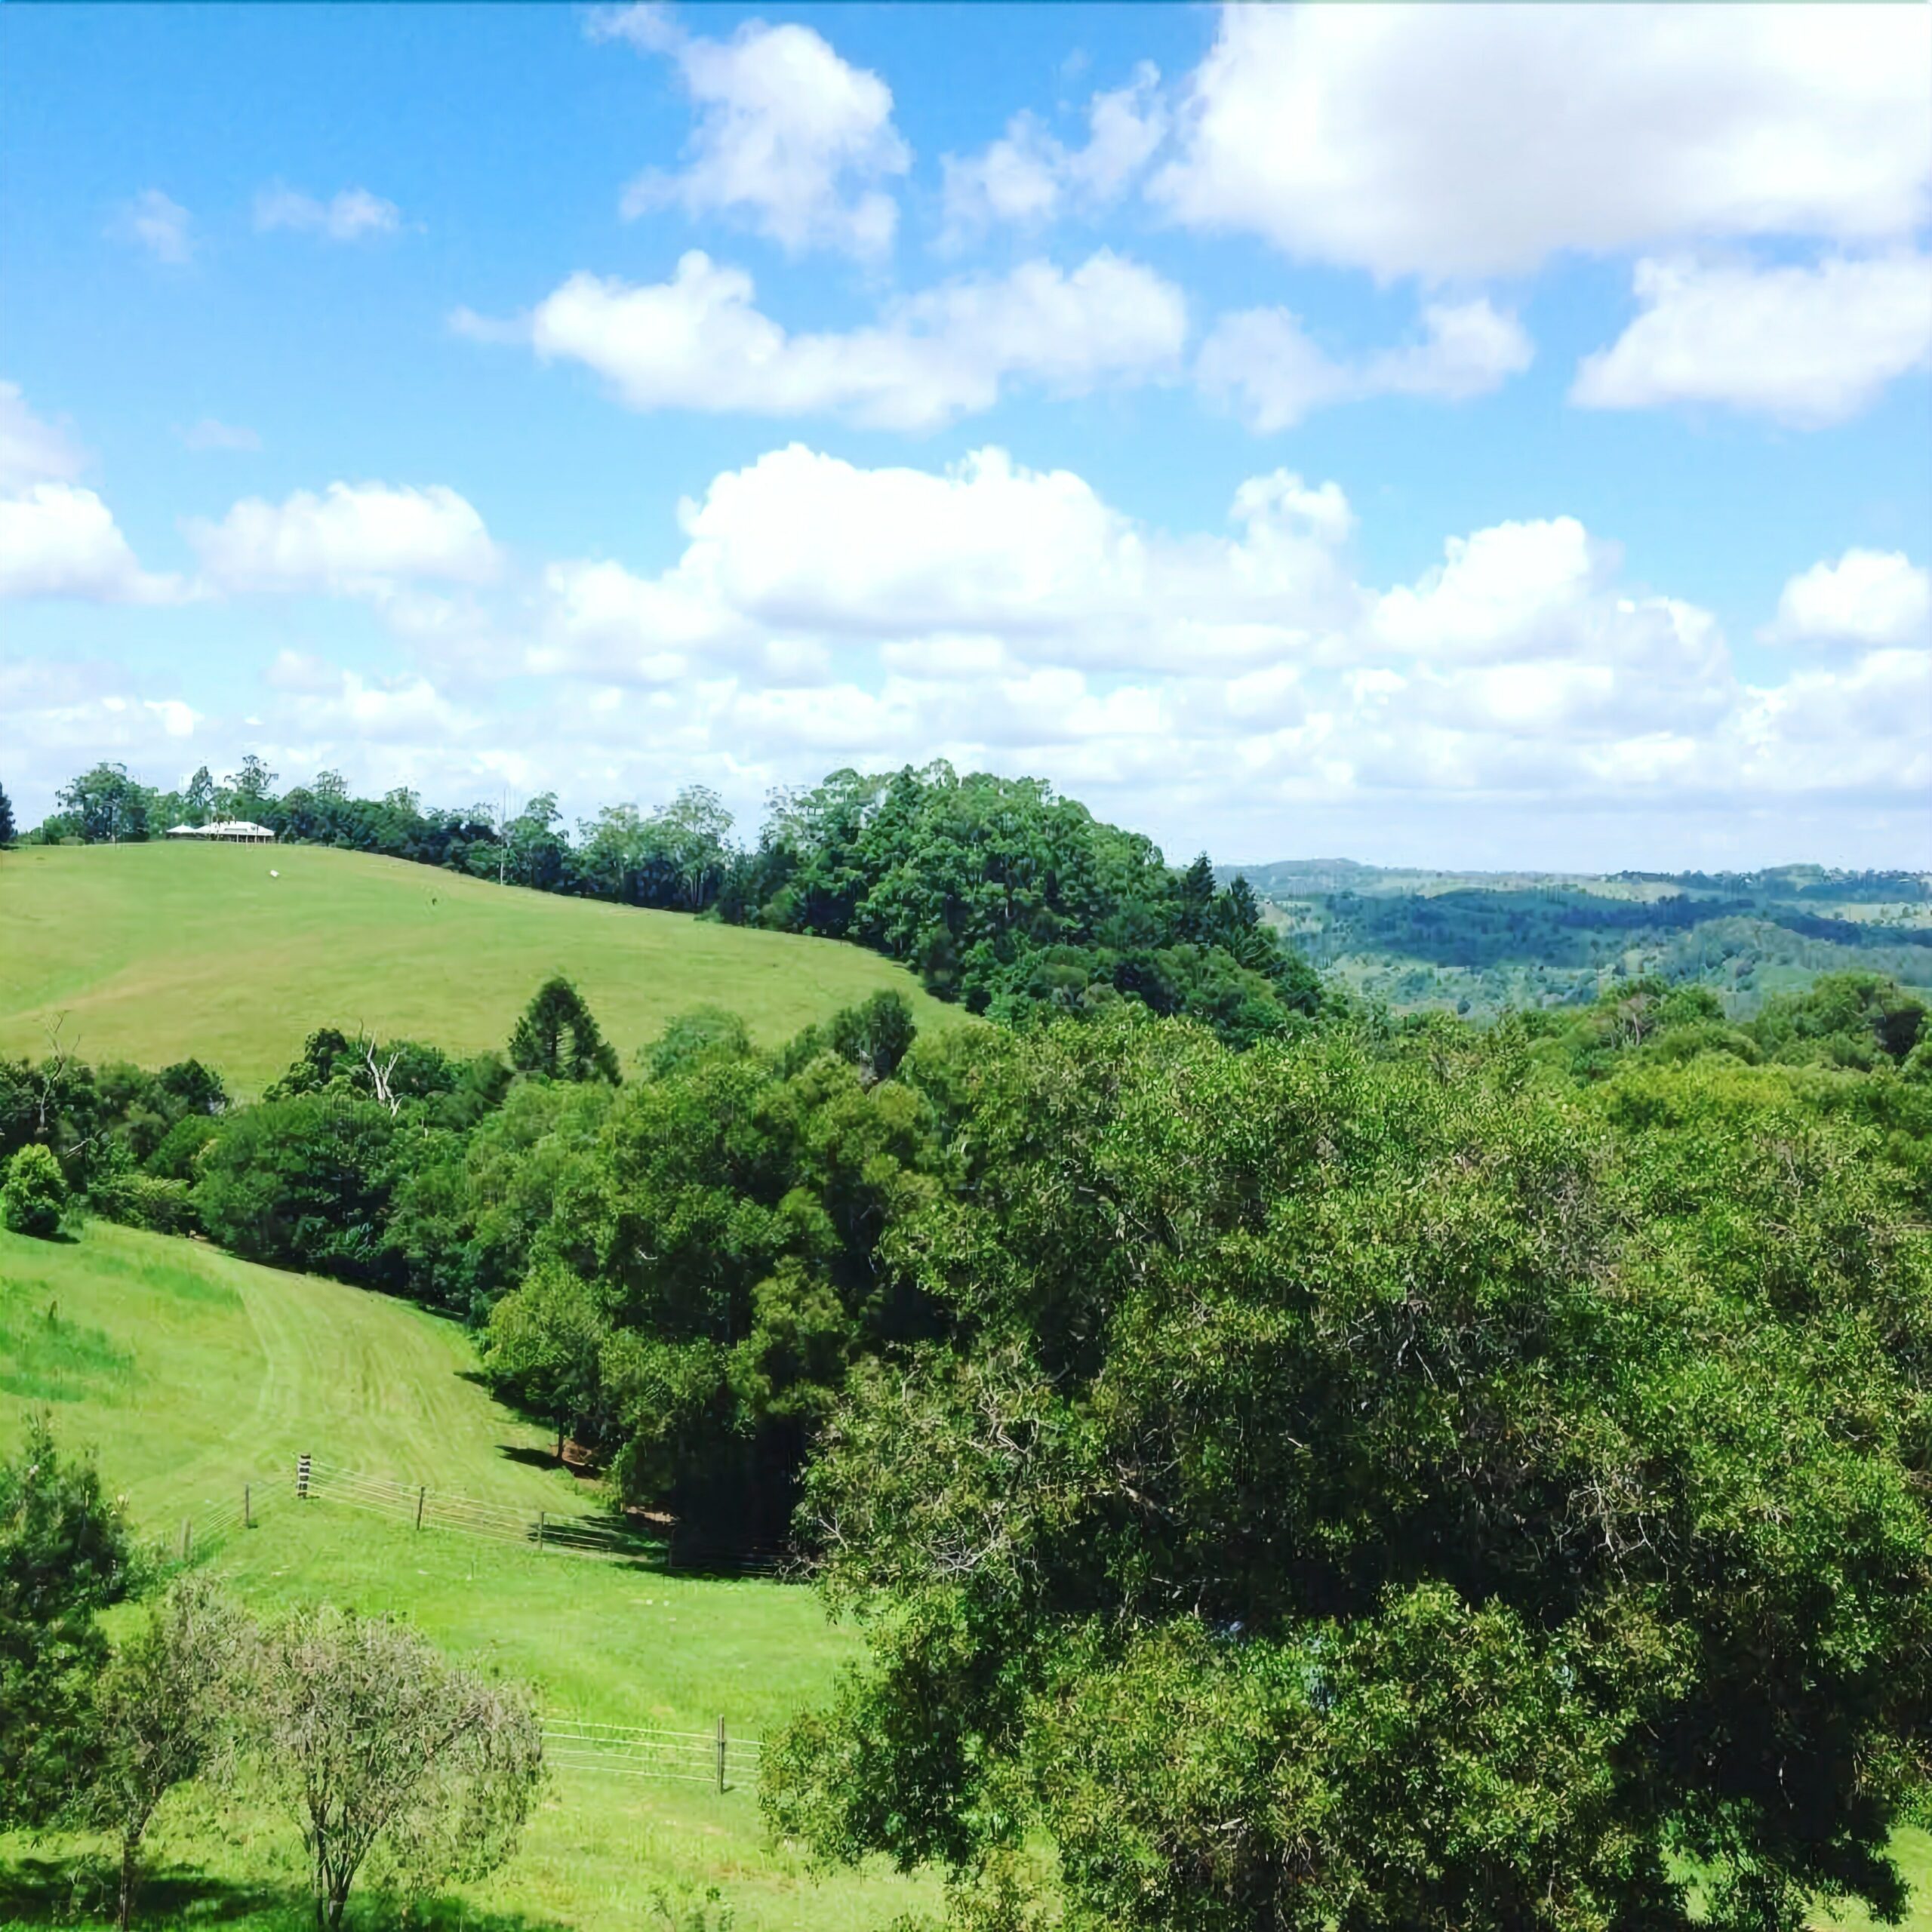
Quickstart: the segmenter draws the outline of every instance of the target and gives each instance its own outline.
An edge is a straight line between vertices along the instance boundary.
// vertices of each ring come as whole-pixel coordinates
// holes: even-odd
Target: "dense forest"
[[[1294,861],[1247,868],[1246,876],[1272,924],[1337,981],[1398,1011],[1438,1008],[1484,1018],[1518,1008],[1588,1002],[1614,982],[1651,977],[1710,986],[1733,1014],[1752,1012],[1768,997],[1835,971],[1877,971],[1913,986],[1932,989],[1932,879],[1906,872],[1833,872],[1809,866],[1729,875],[1625,873],[1609,876],[1454,874],[1383,869],[1340,861]]]

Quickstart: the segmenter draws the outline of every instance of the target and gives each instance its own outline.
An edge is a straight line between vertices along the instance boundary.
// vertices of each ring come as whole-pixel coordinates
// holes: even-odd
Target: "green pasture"
[[[572,977],[625,1059],[674,1015],[700,1003],[723,1005],[741,1014],[755,1038],[772,1044],[884,987],[905,992],[925,1027],[958,1020],[903,970],[857,946],[525,891],[398,860],[317,848],[164,844],[23,848],[0,854],[0,1053],[39,1056],[57,1018],[64,1042],[85,1059],[158,1066],[193,1055],[217,1068],[238,1094],[254,1094],[285,1068],[316,1026],[418,1038],[460,1052],[500,1046],[541,980],[560,971]]]
[[[448,1650],[535,1682],[553,1714],[704,1734],[723,1715],[733,1737],[754,1738],[826,1690],[855,1639],[828,1624],[810,1590],[777,1583],[692,1577],[435,1530],[334,1503],[297,1502],[290,1472],[299,1451],[352,1469],[529,1509],[583,1510],[595,1500],[544,1455],[545,1434],[505,1413],[472,1379],[473,1353],[462,1329],[401,1303],[337,1284],[256,1267],[192,1244],[91,1223],[74,1241],[47,1244],[0,1232],[0,1435],[14,1438],[30,1411],[46,1410],[66,1444],[97,1444],[104,1473],[146,1532],[172,1547],[183,1518],[210,1519],[250,1481],[257,1526],[217,1542],[207,1559],[257,1609],[324,1598],[405,1616]],[[934,1902],[930,1887],[883,1872],[817,1879],[764,1834],[752,1791],[559,1769],[518,1859],[503,1873],[447,1901],[448,1923],[494,1932],[654,1927],[657,1894],[686,1912],[715,1887],[740,1932],[863,1932]],[[144,1923],[291,1932],[309,1922],[292,1826],[245,1805],[214,1806],[190,1795],[171,1801],[155,1844],[162,1875]],[[0,1926],[57,1923],[69,1914],[86,1840],[0,1840]],[[374,1897],[354,1916],[358,1932],[394,1922]]]

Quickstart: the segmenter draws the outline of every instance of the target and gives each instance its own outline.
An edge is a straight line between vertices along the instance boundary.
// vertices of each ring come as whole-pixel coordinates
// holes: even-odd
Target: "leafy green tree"
[[[273,787],[278,777],[258,755],[251,752],[245,755],[237,771],[226,776],[217,795],[217,804],[222,817],[260,822],[269,816],[274,803]]]
[[[1447,1021],[1407,1039],[1345,1032],[1233,1054],[1201,1029],[1123,1014],[980,1041],[949,1124],[948,1184],[895,1216],[884,1251],[940,1310],[943,1340],[853,1371],[808,1477],[804,1513],[833,1601],[866,1621],[871,1657],[833,1701],[768,1745],[766,1801],[775,1825],[826,1855],[944,1866],[964,1923],[1221,1931],[1690,1926],[1798,1932],[1817,1898],[1901,1907],[1887,1833],[1926,1791],[1932,1715],[1932,1515],[1923,1480],[1932,1389],[1932,1272],[1873,1135],[1819,1120],[1734,1061],[1650,1069],[1643,1094],[1580,1102],[1540,1081],[1520,1032],[1484,1039]]]
[[[73,1807],[75,1821],[112,1834],[119,1857],[116,1922],[123,1932],[131,1924],[139,1887],[142,1847],[155,1813],[169,1792],[211,1770],[238,1734],[253,1632],[245,1615],[206,1577],[190,1575],[179,1580],[133,1632],[116,1647],[95,1690],[94,1761],[88,1783]]]
[[[599,1079],[616,1084],[620,1078],[616,1052],[605,1040],[589,1008],[570,980],[559,974],[544,983],[518,1021],[509,1044],[509,1059],[517,1071],[553,1079],[580,1081]]]
[[[13,806],[4,786],[0,785],[0,849],[11,846],[17,834]]]
[[[325,1091],[266,1102],[231,1115],[199,1160],[192,1201],[211,1238],[248,1259],[368,1284],[386,1284],[398,1270],[386,1230],[395,1179],[396,1121],[386,1106]]]
[[[119,1505],[105,1500],[94,1461],[61,1452],[45,1418],[31,1420],[20,1452],[0,1459],[0,1829],[46,1823],[91,1774],[97,1745],[91,1691],[109,1653],[97,1613],[127,1595],[134,1581],[134,1552]]]
[[[72,820],[80,838],[86,843],[140,841],[149,837],[149,792],[130,777],[123,764],[103,761],[72,780],[57,794],[57,802]]]
[[[832,1051],[859,1069],[869,1082],[891,1078],[911,1046],[917,1030],[911,1007],[903,995],[888,989],[874,995],[860,1005],[841,1010],[830,1023],[826,1038]]]
[[[563,1460],[567,1432],[593,1414],[601,1393],[600,1364],[608,1327],[592,1291],[567,1269],[553,1263],[540,1267],[493,1307],[485,1332],[482,1365],[499,1389],[527,1410],[548,1418],[556,1429],[556,1458]]]
[[[561,815],[555,793],[544,792],[531,799],[505,830],[504,869],[508,881],[543,891],[558,890],[572,875],[574,857],[562,830]]]
[[[1205,851],[1198,854],[1178,880],[1176,891],[1175,928],[1177,938],[1195,944],[1208,944],[1214,935],[1217,894],[1211,861]]]
[[[1777,1058],[1863,1069],[1906,1059],[1924,1031],[1927,1002],[1883,975],[1870,972],[1824,974],[1803,992],[1772,1001],[1747,1030]]]
[[[214,815],[216,806],[216,786],[208,768],[205,764],[199,766],[189,781],[183,794],[184,818],[186,823],[198,826],[207,824]]]
[[[400,1624],[325,1607],[291,1614],[266,1634],[250,1708],[257,1752],[266,1778],[300,1826],[309,1863],[317,1932],[338,1932],[355,1881],[374,1857],[383,1876],[405,1893],[427,1893],[450,1882],[484,1878],[511,1857],[543,1782],[541,1729],[531,1693],[448,1662],[421,1635]]]
[[[47,1240],[58,1234],[67,1201],[67,1188],[57,1160],[50,1149],[35,1142],[19,1148],[8,1164],[4,1184],[0,1184],[0,1222],[13,1232]]]

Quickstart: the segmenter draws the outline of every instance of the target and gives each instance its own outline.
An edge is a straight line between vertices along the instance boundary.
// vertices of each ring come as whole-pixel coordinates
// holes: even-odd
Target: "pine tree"
[[[1183,875],[1179,884],[1176,926],[1177,938],[1184,942],[1204,945],[1211,941],[1216,892],[1212,865],[1207,853],[1201,852]]]

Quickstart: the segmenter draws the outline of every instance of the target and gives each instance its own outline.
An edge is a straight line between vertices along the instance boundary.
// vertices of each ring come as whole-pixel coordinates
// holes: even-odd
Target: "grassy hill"
[[[885,986],[905,992],[923,1026],[958,1023],[961,1013],[931,999],[903,969],[857,946],[528,891],[399,861],[320,848],[206,847],[161,844],[24,848],[0,855],[0,1053],[36,1055],[45,1050],[46,1026],[64,1013],[63,1041],[85,1059],[160,1065],[192,1055],[215,1066],[238,1094],[254,1094],[291,1063],[308,1032],[325,1023],[470,1052],[503,1044],[517,1015],[543,979],[561,970],[574,979],[622,1057],[656,1035],[669,1017],[700,1003],[724,1005],[742,1015],[756,1038],[771,1044]]]
[[[288,1474],[298,1450],[358,1470],[525,1509],[584,1509],[575,1480],[549,1466],[543,1434],[505,1412],[469,1377],[475,1358],[463,1331],[404,1303],[337,1284],[257,1268],[196,1244],[93,1223],[75,1243],[45,1244],[0,1232],[0,1438],[15,1439],[29,1410],[48,1410],[64,1442],[97,1444],[104,1472],[145,1531],[173,1543],[183,1516],[207,1522],[251,1479],[258,1526],[229,1535],[209,1560],[257,1608],[323,1598],[401,1614],[454,1654],[482,1657],[540,1686],[548,1710],[601,1721],[707,1732],[721,1712],[735,1735],[755,1737],[826,1690],[854,1640],[827,1624],[811,1592],[792,1585],[675,1576],[410,1524],[334,1503],[296,1503]],[[814,1881],[795,1859],[766,1840],[751,1792],[560,1768],[518,1860],[497,1878],[463,1892],[452,1922],[490,1932],[654,1926],[654,1891],[689,1903],[715,1884],[746,1932],[863,1932],[933,1902],[927,1886],[880,1874]],[[309,1923],[291,1830],[266,1814],[213,1816],[202,1801],[164,1814],[157,1845],[166,1874],[143,1923],[222,1923],[254,1932],[294,1932]],[[0,1840],[0,1926],[45,1924],[66,1902],[75,1841]],[[389,1923],[373,1900],[351,1914],[358,1932]]]

